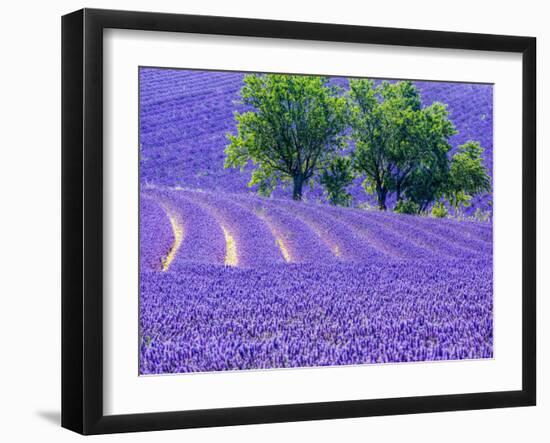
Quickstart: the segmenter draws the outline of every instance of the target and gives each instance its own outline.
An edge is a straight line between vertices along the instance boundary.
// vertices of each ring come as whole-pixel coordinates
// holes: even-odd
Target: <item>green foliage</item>
[[[363,186],[366,192],[372,194],[376,193],[380,209],[386,209],[386,198],[389,191],[391,176],[390,172],[391,166],[386,152],[385,135],[388,127],[385,123],[383,111],[381,105],[380,90],[371,79],[355,79],[350,81],[349,100],[348,104],[349,112],[349,121],[352,131],[351,135],[355,143],[355,149],[352,155],[353,168],[357,173],[365,176]]]
[[[334,205],[347,206],[351,206],[352,197],[346,189],[352,182],[354,178],[351,168],[351,161],[349,157],[335,156],[327,165],[320,175],[319,181],[324,188],[327,194],[329,202]]]
[[[350,79],[348,94],[330,84],[327,77],[269,74],[252,74],[245,77],[241,93],[242,103],[250,108],[249,112],[236,113],[237,134],[228,134],[229,143],[226,147],[225,167],[242,169],[251,162],[255,166],[248,186],[256,186],[259,194],[268,195],[278,186],[293,185],[293,199],[301,200],[304,186],[321,183],[328,199],[334,205],[350,206],[352,198],[347,189],[356,175],[363,178],[362,184],[366,192],[376,196],[379,209],[385,210],[388,195],[395,195],[396,213],[425,213],[433,202],[432,216],[440,217],[447,216],[447,209],[443,203],[444,198],[458,215],[462,208],[468,206],[473,196],[490,191],[491,182],[482,160],[483,149],[478,142],[470,141],[459,147],[457,152],[449,160],[449,138],[457,132],[448,116],[446,105],[437,102],[422,108],[420,94],[412,82],[406,81],[376,83],[367,79]],[[346,142],[354,140],[350,156],[343,155]]]
[[[433,206],[431,211],[431,215],[434,217],[439,218],[444,218],[448,216],[448,212],[446,207],[444,203],[442,202],[436,202]]]
[[[416,202],[408,200],[401,200],[396,203],[395,209],[394,207],[394,212],[402,214],[411,214],[411,215],[420,213],[420,207]]]
[[[450,162],[449,178],[445,192],[447,199],[455,211],[464,206],[469,206],[473,196],[484,192],[489,192],[491,188],[491,180],[484,166],[482,157],[483,149],[478,142],[470,141],[458,147],[458,152],[454,154]]]
[[[444,191],[445,185],[449,178],[449,168],[448,153],[452,147],[447,140],[457,132],[448,117],[446,105],[436,102],[418,112],[418,122],[414,130],[411,143],[417,148],[409,150],[414,159],[409,161],[406,175],[402,174],[405,178],[397,188],[397,198],[400,199],[400,192],[404,193],[407,198],[419,204],[421,211],[425,211],[430,204],[440,198]],[[398,168],[403,168],[404,162],[398,162]]]
[[[426,108],[421,108],[420,95],[412,83],[407,81],[391,83],[383,82],[377,86],[369,79],[350,80],[349,107],[349,119],[352,132],[351,136],[355,143],[355,150],[352,155],[354,171],[364,176],[363,186],[368,193],[376,194],[380,209],[386,209],[386,199],[389,193],[395,193],[398,202],[405,198],[416,203],[422,210],[442,193],[441,187],[448,173],[448,163],[447,154],[451,147],[447,140],[456,132],[448,117],[446,106],[437,102]]]
[[[326,77],[270,74],[261,75],[253,74],[245,77],[241,95],[243,104],[250,106],[253,110],[235,115],[237,123],[237,135],[228,134],[229,144],[225,150],[226,156],[225,167],[243,168],[250,162],[256,165],[248,186],[258,185],[258,191],[268,196],[278,184],[293,183],[293,199],[301,200],[303,186],[308,183],[313,176],[321,170],[344,145],[344,138],[342,134],[346,124],[346,99],[341,96],[339,89],[330,85]]]
[[[472,197],[464,192],[463,190],[458,190],[448,194],[448,199],[449,203],[455,210],[459,215],[461,208],[469,207],[471,205],[471,201]]]

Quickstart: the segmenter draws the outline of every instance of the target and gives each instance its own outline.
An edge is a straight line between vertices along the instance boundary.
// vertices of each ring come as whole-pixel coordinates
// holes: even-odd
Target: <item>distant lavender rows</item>
[[[140,68],[140,167],[142,184],[152,184],[223,191],[229,189],[233,192],[250,193],[247,183],[250,177],[250,166],[244,173],[231,169],[224,169],[224,149],[227,143],[226,132],[235,132],[234,112],[245,110],[238,102],[244,74],[229,72],[216,72],[147,68]],[[423,104],[428,105],[435,101],[440,101],[448,104],[451,118],[459,133],[451,139],[451,144],[455,147],[471,139],[480,141],[485,150],[484,158],[485,164],[492,176],[493,126],[493,94],[491,85],[433,82],[415,82],[422,95]],[[356,202],[374,201],[363,190],[358,179],[351,190]],[[487,195],[475,199],[473,206],[466,212],[471,213],[478,207],[487,210],[491,209],[491,197]],[[305,196],[309,201],[324,202],[322,190],[318,188],[307,190]],[[335,77],[332,81],[345,88],[347,80]],[[289,191],[278,190],[275,196],[288,197]]]
[[[236,194],[232,195],[183,189],[153,188],[142,191],[141,218],[141,270],[158,270],[171,249],[174,237],[167,214],[175,215],[183,233],[183,238],[169,267],[174,271],[191,263],[224,265],[227,258],[229,240],[236,253],[236,266],[246,268],[268,266],[272,264],[295,263],[382,262],[386,260],[433,260],[437,258],[477,259],[492,257],[492,229],[490,224],[437,219],[296,202],[282,199],[271,199]]]

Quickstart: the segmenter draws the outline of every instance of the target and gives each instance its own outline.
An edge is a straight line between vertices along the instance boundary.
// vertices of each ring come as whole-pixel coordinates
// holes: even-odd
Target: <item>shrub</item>
[[[447,209],[444,204],[443,202],[436,202],[432,208],[431,213],[433,217],[439,218],[443,218],[447,217],[448,213]]]
[[[404,214],[418,214],[420,211],[420,206],[416,203],[412,201],[408,200],[401,200],[399,201],[398,201],[395,207],[394,212]]]

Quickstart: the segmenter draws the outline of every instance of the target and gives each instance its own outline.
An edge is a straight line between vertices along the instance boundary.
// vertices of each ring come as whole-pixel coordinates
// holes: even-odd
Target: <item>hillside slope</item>
[[[243,74],[230,72],[218,72],[149,68],[140,68],[140,168],[142,184],[152,184],[211,190],[222,190],[230,189],[234,192],[250,193],[251,189],[247,187],[250,176],[250,167],[244,173],[231,169],[224,169],[224,149],[227,143],[226,133],[235,131],[234,110],[243,111],[243,106],[238,103]],[[493,104],[492,85],[433,82],[415,82],[422,95],[423,105],[428,106],[434,101],[441,101],[448,104],[450,116],[459,133],[451,139],[451,144],[455,147],[471,139],[480,141],[485,150],[484,158],[487,168],[492,176]],[[356,203],[374,200],[367,196],[357,180],[352,190]],[[491,210],[490,197],[486,196],[476,200],[467,213],[471,213],[478,207],[487,210]],[[314,201],[323,201],[322,189],[305,189],[305,198]],[[347,80],[335,77],[334,82],[342,86],[346,86]],[[275,195],[289,197],[290,191],[278,190]]]
[[[493,354],[492,311],[492,232],[490,224],[419,217],[243,195],[161,187],[142,188],[142,212],[140,230],[150,253],[141,255],[140,290],[140,374],[147,374],[419,361],[491,358]]]

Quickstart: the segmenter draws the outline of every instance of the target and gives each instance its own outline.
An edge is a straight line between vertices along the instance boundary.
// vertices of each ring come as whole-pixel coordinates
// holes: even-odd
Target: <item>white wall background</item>
[[[279,0],[271,2],[236,0],[205,0],[190,2],[129,0],[77,1],[54,0],[50,2],[7,1],[2,7],[0,85],[0,270],[0,439],[9,442],[27,441],[56,442],[74,441],[84,438],[59,427],[60,403],[60,16],[85,6],[89,7],[235,16],[488,33],[529,35],[538,37],[539,259],[539,322],[539,386],[538,407],[371,418],[120,435],[96,437],[94,441],[168,442],[173,441],[237,442],[324,441],[442,442],[487,441],[510,442],[524,441],[543,442],[550,440],[550,346],[550,322],[546,321],[550,305],[547,298],[550,290],[550,237],[541,227],[550,222],[549,182],[542,177],[543,171],[550,173],[549,157],[542,152],[545,126],[550,119],[550,88],[544,88],[543,77],[550,75],[550,34],[544,2],[534,0],[487,2],[464,0],[457,2],[395,0],[391,2],[364,2],[351,0],[298,2],[294,0]]]

